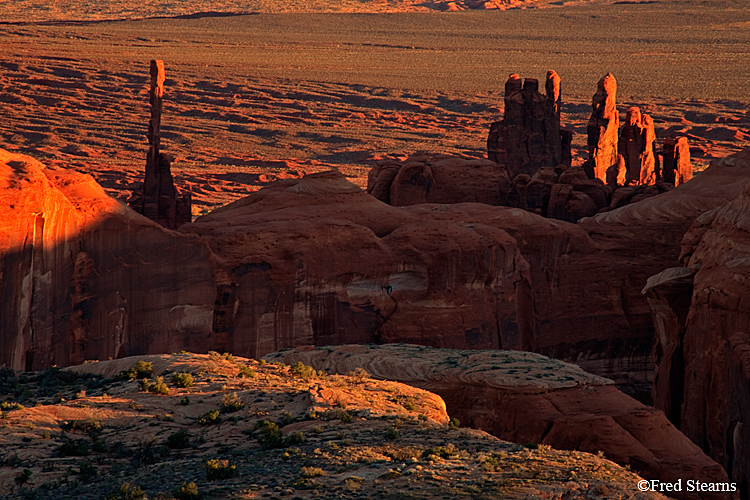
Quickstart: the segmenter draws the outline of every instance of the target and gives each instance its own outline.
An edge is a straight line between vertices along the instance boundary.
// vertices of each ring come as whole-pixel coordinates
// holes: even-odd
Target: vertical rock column
[[[524,82],[517,74],[511,74],[505,85],[504,119],[491,125],[487,143],[489,159],[506,166],[511,178],[520,174],[533,175],[542,167],[554,167],[562,163],[570,165],[570,145],[572,132],[560,130],[560,116],[561,102],[560,79],[556,72],[548,71],[546,82],[546,96],[539,92],[539,80],[528,77]]]
[[[649,115],[642,115],[638,107],[631,107],[627,112],[625,124],[620,135],[618,148],[620,154],[623,158],[626,171],[625,179],[627,184],[639,185],[643,184],[652,185],[656,182],[654,145],[655,139],[655,134],[653,121]]]
[[[682,136],[675,138],[669,138],[664,140],[663,147],[663,161],[662,176],[663,182],[677,186],[686,182],[692,178],[692,167],[690,157],[689,145],[686,137]]]
[[[178,198],[178,194],[173,182],[169,157],[160,152],[160,132],[164,90],[165,74],[163,61],[152,59],[150,69],[151,82],[150,99],[151,112],[147,136],[149,144],[144,182],[143,186],[135,190],[129,201],[131,208],[167,228],[175,228],[180,225],[191,221],[191,201],[189,193]]]
[[[598,88],[592,100],[592,112],[587,126],[588,138],[588,146],[590,157],[584,168],[589,178],[598,178],[607,184],[609,178],[610,182],[617,179],[618,159],[618,143],[619,119],[616,107],[616,81],[613,74],[609,73],[598,81]]]

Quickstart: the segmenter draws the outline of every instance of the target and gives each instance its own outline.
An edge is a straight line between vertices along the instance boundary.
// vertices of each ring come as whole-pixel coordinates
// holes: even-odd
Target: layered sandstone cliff
[[[654,276],[645,291],[652,307],[657,332],[654,360],[658,371],[654,388],[654,401],[684,433],[727,469],[731,479],[738,483],[744,499],[750,492],[750,319],[750,312],[745,301],[750,294],[747,278],[750,273],[750,237],[747,232],[750,222],[750,185],[743,180],[750,168],[750,149],[717,162],[686,186],[696,182],[707,174],[713,177],[721,173],[742,183],[744,190],[730,202],[711,211],[698,218],[682,240],[682,266]],[[727,200],[736,191],[725,192]]]
[[[0,351],[0,364],[17,369],[35,369],[144,352],[165,352],[185,348],[200,350],[209,348],[215,292],[213,267],[208,246],[198,238],[166,230],[109,197],[91,177],[66,170],[51,170],[29,157],[0,150],[0,228]]]

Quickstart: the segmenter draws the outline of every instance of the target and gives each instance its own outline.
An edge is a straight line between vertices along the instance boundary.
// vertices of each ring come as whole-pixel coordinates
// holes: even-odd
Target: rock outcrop
[[[502,220],[522,219],[517,210],[480,204],[442,205],[425,204],[398,208],[380,202],[346,180],[340,173],[333,171],[275,183],[246,198],[216,210],[181,229],[202,236],[220,259],[217,280],[220,288],[214,332],[223,342],[215,348],[253,357],[294,345],[405,341],[445,347],[496,347],[533,348],[533,316],[527,263],[519,252],[517,242],[503,228]],[[561,232],[538,216],[536,223],[550,231]]]
[[[624,161],[626,174],[625,183],[637,185],[652,185],[656,183],[657,177],[655,146],[656,139],[653,120],[648,114],[641,114],[639,107],[631,107],[627,112],[625,124],[620,134],[618,150]]]
[[[679,185],[684,183],[692,178],[692,167],[690,157],[689,145],[686,137],[682,136],[665,139],[663,145],[663,152],[662,156],[663,160],[662,177],[664,182],[673,185]]]
[[[662,412],[641,404],[617,390],[609,380],[587,374],[578,367],[535,354],[510,351],[458,351],[401,345],[378,346],[341,346],[278,352],[265,357],[268,361],[300,362],[331,373],[347,373],[362,367],[374,378],[398,381],[434,392],[445,400],[449,415],[459,418],[463,424],[482,429],[502,439],[520,443],[546,444],[554,448],[595,452],[601,451],[610,459],[635,471],[645,478],[673,482],[681,478],[691,478],[706,482],[727,482],[726,472],[672,425]],[[684,492],[683,498],[729,498],[728,494],[700,494]]]
[[[196,498],[221,488],[221,498],[257,497],[315,499],[405,498],[405,491],[414,498],[433,500],[457,497],[457,492],[477,492],[493,498],[563,498],[567,500],[590,500],[604,496],[626,500],[665,500],[659,492],[638,492],[639,476],[602,457],[586,453],[554,450],[544,446],[534,449],[500,440],[482,431],[449,427],[444,401],[439,396],[404,384],[369,378],[360,372],[349,375],[321,375],[307,367],[266,363],[211,352],[207,355],[181,354],[131,357],[120,360],[93,362],[63,370],[8,375],[7,370],[0,376],[4,385],[12,381],[28,407],[4,411],[0,445],[6,465],[0,468],[0,497],[9,498],[100,500],[106,496],[121,498]],[[160,387],[159,395],[142,390],[138,381],[112,379],[123,370],[133,369],[137,362],[152,364],[152,377],[145,385]],[[179,372],[194,384],[177,386],[171,379]]]
[[[750,149],[714,163],[698,177],[680,189],[704,180],[709,181],[719,173],[737,180],[741,194],[732,201],[697,218],[683,239],[681,261],[684,267],[674,269],[652,278],[645,292],[651,305],[657,331],[654,358],[657,370],[654,388],[654,401],[681,430],[727,470],[731,480],[738,484],[741,498],[746,498],[750,492],[750,336],[750,311],[746,303],[750,290],[747,279],[750,274],[750,239],[747,228],[750,223],[750,186],[747,182],[747,175],[750,170]]]
[[[0,221],[0,340],[0,365],[29,370],[144,352],[168,352],[185,348],[200,350],[209,348],[215,296],[214,273],[208,246],[198,238],[169,231],[141,216],[106,195],[100,186],[89,176],[66,170],[51,170],[29,157],[0,150],[0,212],[6,215]]]
[[[613,75],[609,73],[599,80],[597,91],[592,98],[592,112],[587,126],[588,138],[588,146],[590,157],[584,167],[589,178],[596,178],[608,184],[617,183],[619,169],[618,164],[618,149],[619,117],[616,106],[616,96],[617,84]]]
[[[487,145],[489,159],[506,167],[512,178],[520,174],[533,175],[542,167],[555,167],[560,164],[570,165],[570,146],[572,133],[560,129],[561,103],[561,94],[560,79],[556,72],[548,71],[546,79],[546,95],[539,93],[539,83],[537,79],[527,78],[523,82],[517,74],[511,74],[505,85],[504,116],[502,120],[491,124]]]
[[[128,203],[132,209],[167,228],[173,228],[191,221],[191,198],[189,193],[179,195],[174,185],[171,171],[170,158],[165,154],[160,152],[160,141],[161,119],[165,74],[163,61],[158,60],[152,60],[150,69],[151,81],[150,97],[151,113],[147,135],[149,147],[143,185],[135,189]]]
[[[440,155],[415,154],[401,162],[393,160],[378,161],[368,174],[367,192],[379,200],[394,206],[403,206],[424,203],[450,203],[473,202],[491,205],[505,205],[510,187],[510,181],[505,168],[489,160],[463,158]]]

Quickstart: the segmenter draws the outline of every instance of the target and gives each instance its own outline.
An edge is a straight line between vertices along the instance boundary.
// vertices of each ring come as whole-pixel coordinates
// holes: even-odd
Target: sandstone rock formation
[[[470,202],[485,203],[491,205],[505,205],[511,182],[505,168],[489,160],[461,158],[442,155],[433,155],[417,154],[408,158],[403,162],[388,160],[377,162],[368,174],[368,192],[378,199],[393,206],[402,206],[423,203],[453,203]]]
[[[66,170],[51,170],[29,157],[0,150],[0,212],[6,215],[0,221],[0,332],[0,365],[27,370],[78,363],[91,359],[122,356],[137,352],[169,352],[176,349],[189,348],[199,350],[209,348],[215,291],[213,267],[207,245],[198,238],[166,230],[110,198],[91,177]]]
[[[581,269],[588,269],[598,278],[587,287],[596,286],[598,290],[587,293],[599,303],[607,302],[614,312],[606,322],[590,322],[586,328],[607,330],[609,338],[622,340],[630,353],[624,356],[615,352],[599,358],[602,364],[607,356],[629,365],[630,377],[636,377],[640,365],[643,376],[649,372],[651,343],[654,336],[650,307],[641,292],[649,277],[680,264],[681,242],[695,220],[697,225],[702,219],[701,215],[722,206],[739,195],[750,181],[750,169],[737,159],[731,157],[712,165],[690,182],[656,196],[580,221],[578,225],[588,233],[596,246],[603,252],[607,262],[579,264]],[[580,363],[586,370],[600,374],[608,373],[593,355]],[[550,356],[565,359],[574,359],[559,348],[539,351]],[[613,367],[607,376],[620,381],[625,373]],[[537,345],[546,343],[542,335],[536,334]],[[612,290],[618,290],[619,298],[612,295]],[[609,352],[606,348],[600,347],[598,352]],[[637,189],[633,185],[622,189]],[[608,300],[599,299],[600,294]],[[523,254],[530,261],[529,254]]]
[[[599,179],[606,183],[611,184],[613,179],[617,179],[618,161],[618,147],[619,117],[616,106],[616,93],[617,87],[615,77],[609,73],[598,81],[598,88],[592,100],[592,112],[588,124],[588,146],[590,158],[584,167],[589,177]]]
[[[134,210],[165,227],[173,228],[191,221],[191,201],[189,192],[179,196],[173,182],[169,157],[160,152],[160,137],[161,117],[165,77],[164,64],[159,60],[152,60],[150,69],[151,81],[150,97],[151,113],[147,135],[149,143],[144,183],[133,192],[129,205]]]
[[[645,290],[652,308],[657,332],[654,359],[657,368],[653,402],[689,437],[726,468],[732,481],[738,483],[741,499],[750,494],[750,338],[747,334],[750,317],[745,302],[750,291],[746,278],[750,273],[750,239],[746,233],[750,213],[750,189],[746,179],[750,166],[750,150],[746,150],[713,164],[683,189],[721,172],[736,179],[743,190],[734,200],[697,218],[682,241],[681,267],[654,276]]]
[[[656,183],[656,159],[654,147],[656,139],[653,120],[648,114],[641,114],[639,107],[631,107],[627,112],[625,124],[622,129],[619,139],[618,151],[623,158],[625,164],[626,176],[625,183],[630,184],[641,185],[645,184],[652,185]]]
[[[219,258],[217,277],[219,292],[214,330],[218,340],[215,349],[256,357],[281,348],[305,344],[406,341],[449,347],[496,347],[533,348],[532,307],[528,277],[528,264],[520,254],[516,241],[495,222],[498,217],[519,219],[510,209],[477,204],[390,207],[365,193],[334,171],[274,183],[252,195],[215,211],[181,230],[201,235]]]
[[[353,345],[273,353],[264,358],[270,361],[301,362],[331,373],[347,373],[362,367],[374,378],[394,380],[435,392],[445,400],[449,415],[459,418],[461,422],[513,442],[546,444],[558,449],[570,449],[592,452],[603,451],[605,456],[622,465],[628,465],[643,477],[673,482],[681,478],[692,478],[708,482],[727,482],[726,472],[672,425],[662,412],[639,403],[615,389],[611,381],[585,373],[579,367],[534,354],[509,351],[457,351],[399,344],[380,346]],[[728,494],[706,495],[685,492],[685,498],[729,498]]]
[[[562,163],[570,166],[570,145],[572,134],[568,131],[561,131],[560,125],[561,103],[560,79],[556,72],[548,71],[546,81],[546,96],[539,93],[539,81],[528,77],[523,83],[518,75],[512,73],[505,85],[504,119],[491,124],[487,145],[489,159],[506,167],[512,178],[520,174],[533,175],[541,167],[554,167]]]
[[[692,167],[690,159],[690,153],[687,138],[683,136],[673,138],[668,138],[664,140],[662,157],[663,157],[662,177],[664,182],[673,185],[679,185],[684,183],[692,178]]]

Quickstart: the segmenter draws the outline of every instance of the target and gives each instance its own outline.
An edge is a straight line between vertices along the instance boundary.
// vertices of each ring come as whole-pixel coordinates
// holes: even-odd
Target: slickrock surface
[[[56,364],[69,366],[94,357],[120,357],[136,352],[168,351],[175,348],[208,349],[216,290],[208,246],[198,238],[166,230],[109,197],[90,176],[63,169],[48,169],[31,157],[0,151],[0,265],[0,364],[19,369],[37,369]]]
[[[750,274],[750,240],[747,233],[750,214],[750,192],[747,182],[742,182],[743,192],[732,201],[699,217],[683,239],[682,262],[685,267],[672,270],[670,276],[655,276],[647,290],[657,328],[655,359],[657,366],[657,382],[654,387],[654,401],[683,432],[726,468],[731,478],[739,484],[744,496],[750,491],[750,339],[747,334],[750,315],[746,302],[749,293],[747,278]],[[714,164],[705,174],[723,172],[726,177],[740,180],[750,167],[750,150],[746,150]],[[702,180],[702,175],[683,186],[685,187]]]
[[[659,493],[638,493],[638,477],[606,459],[584,453],[555,451],[546,446],[527,448],[505,442],[483,432],[449,426],[444,404],[437,395],[403,384],[372,379],[360,371],[347,375],[328,375],[303,365],[270,364],[211,352],[207,355],[182,354],[132,357],[120,360],[88,363],[70,369],[18,374],[5,370],[0,374],[0,398],[3,403],[1,440],[0,498],[78,499],[100,500],[110,493],[118,498],[136,498],[138,491],[150,498],[195,498],[200,494],[204,500],[235,498],[344,498],[357,499],[432,498],[519,499],[532,497],[664,499]],[[110,378],[137,366],[137,362],[152,363],[150,375],[133,373],[133,377],[152,377],[143,381]],[[190,372],[193,386],[177,388],[173,376]],[[141,391],[140,385],[160,386],[165,394]],[[34,407],[19,408],[15,396],[26,405]]]
[[[549,445],[555,448],[593,452],[602,451],[609,458],[623,465],[627,465],[644,477],[673,482],[680,478],[699,478],[703,481],[727,482],[726,473],[669,422],[663,413],[636,401],[617,390],[611,381],[585,373],[578,367],[532,353],[509,351],[456,351],[398,344],[379,346],[354,345],[278,352],[264,357],[269,361],[280,360],[286,363],[301,362],[332,373],[346,373],[361,367],[376,378],[399,381],[435,392],[445,400],[449,414],[470,426],[482,429],[504,439],[520,443],[530,442]],[[708,495],[707,498],[729,498],[729,495]],[[701,498],[696,493],[683,498]]]

